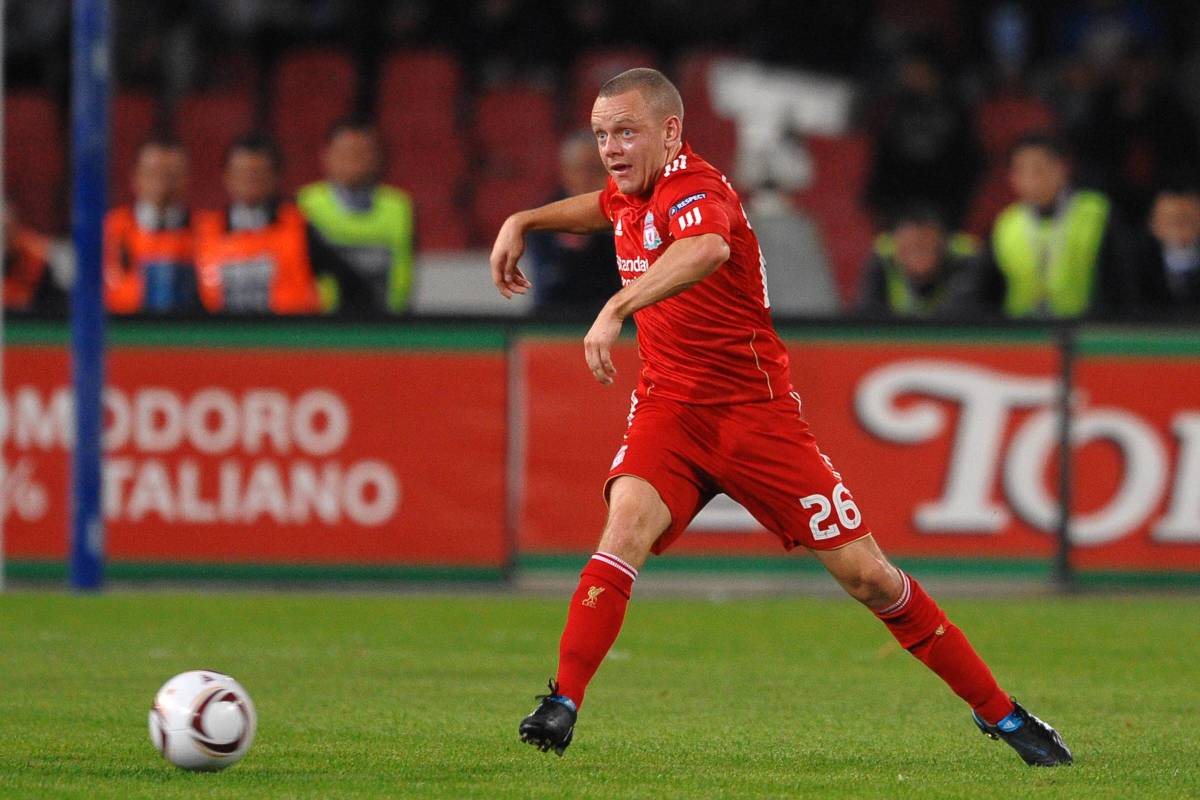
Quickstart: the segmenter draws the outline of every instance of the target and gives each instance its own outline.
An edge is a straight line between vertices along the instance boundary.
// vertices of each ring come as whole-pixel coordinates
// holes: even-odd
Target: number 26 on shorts
[[[822,527],[835,509],[839,521],[846,530],[858,529],[862,521],[861,513],[844,484],[839,482],[835,487],[830,498],[820,494],[813,494],[800,499],[801,506],[806,509],[817,508],[811,517],[809,523],[814,540],[823,540],[838,536],[842,530],[836,522]]]

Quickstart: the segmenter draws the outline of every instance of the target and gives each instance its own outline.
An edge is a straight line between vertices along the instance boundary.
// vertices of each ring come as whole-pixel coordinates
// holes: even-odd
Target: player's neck
[[[662,175],[667,166],[672,163],[682,150],[683,145],[681,141],[668,149],[666,157],[660,165],[655,175],[655,179],[643,194],[637,196],[644,198],[649,198],[653,193],[657,181]]]

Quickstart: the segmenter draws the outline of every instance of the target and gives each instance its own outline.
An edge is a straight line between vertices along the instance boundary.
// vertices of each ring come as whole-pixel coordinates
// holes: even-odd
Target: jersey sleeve
[[[663,193],[663,205],[671,238],[676,240],[704,234],[715,233],[727,242],[731,241],[731,230],[732,222],[730,201],[724,188],[717,181],[706,176],[686,176],[672,181]]]

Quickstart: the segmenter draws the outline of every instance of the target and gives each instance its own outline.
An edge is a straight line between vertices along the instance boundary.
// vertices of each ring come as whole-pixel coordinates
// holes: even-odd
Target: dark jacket
[[[531,267],[535,306],[538,311],[568,315],[593,316],[621,286],[617,266],[612,232],[585,234],[539,232],[528,235],[527,244]],[[551,200],[562,199],[566,195],[560,193]]]
[[[860,314],[871,317],[950,318],[970,313],[969,301],[978,252],[977,241],[963,233],[949,237],[941,260],[929,281],[917,285],[909,280],[892,254],[894,246],[888,233],[876,238],[875,250],[864,266],[860,282],[857,309]]]
[[[1147,313],[1173,315],[1190,312],[1193,316],[1200,315],[1200,244],[1195,246],[1196,265],[1188,270],[1177,272],[1168,269],[1164,247],[1150,235],[1138,242],[1133,260],[1141,310]]]

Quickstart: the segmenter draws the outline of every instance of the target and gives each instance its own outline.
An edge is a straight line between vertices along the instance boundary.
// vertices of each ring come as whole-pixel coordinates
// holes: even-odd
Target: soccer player
[[[616,451],[605,486],[608,514],[597,551],[587,563],[570,604],[560,645],[557,675],[535,709],[518,726],[521,740],[561,755],[570,742],[588,684],[618,635],[637,573],[651,553],[663,553],[713,495],[722,491],[743,505],[789,549],[799,545],[811,550],[843,588],[880,618],[904,648],[929,667],[972,707],[976,724],[987,735],[1006,741],[1031,765],[1070,764],[1072,754],[1052,728],[1015,703],[1000,687],[966,638],[915,580],[892,565],[880,550],[839,473],[817,447],[790,382],[786,352],[772,325],[760,251],[737,195],[721,173],[688,147],[682,136],[683,107],[678,91],[662,73],[642,67],[622,73],[602,85],[592,113],[592,129],[610,178],[605,189],[514,214],[502,225],[491,255],[492,280],[505,298],[532,288],[518,265],[528,231],[561,230],[583,233],[612,228],[623,288],[604,306],[583,341],[587,366],[601,384],[610,385],[616,372],[609,354],[626,318],[635,314],[643,365],[623,445]]]

